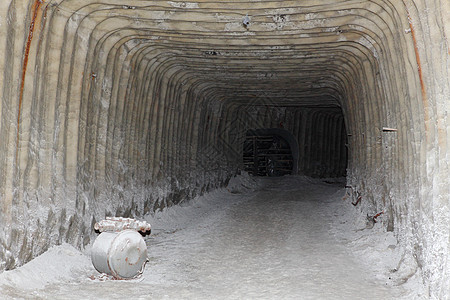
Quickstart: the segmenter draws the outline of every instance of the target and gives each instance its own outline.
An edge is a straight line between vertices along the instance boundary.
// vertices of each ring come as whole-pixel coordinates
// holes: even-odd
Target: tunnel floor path
[[[306,178],[289,176],[281,178],[260,178],[258,190],[228,187],[228,191],[217,191],[183,205],[159,213],[152,219],[153,233],[147,240],[150,260],[141,278],[126,281],[104,280],[90,267],[76,271],[72,270],[71,275],[65,279],[56,279],[42,288],[27,294],[34,299],[238,299],[399,299],[407,294],[403,287],[390,284],[375,275],[380,271],[366,263],[348,247],[350,241],[343,235],[336,234],[335,225],[348,221],[339,219],[343,193],[342,185],[325,183]],[[9,296],[21,295],[20,287],[3,289]]]

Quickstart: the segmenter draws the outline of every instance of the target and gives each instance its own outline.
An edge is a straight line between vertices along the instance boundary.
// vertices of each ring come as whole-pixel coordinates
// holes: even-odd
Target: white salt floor
[[[147,218],[152,225],[152,235],[146,239],[149,253],[149,261],[143,275],[137,279],[125,281],[103,280],[90,264],[89,250],[81,252],[68,245],[57,246],[20,268],[0,274],[0,299],[7,299],[426,299],[416,277],[401,285],[392,272],[400,260],[401,250],[392,234],[383,232],[381,225],[366,230],[364,221],[348,200],[342,200],[344,193],[342,185],[328,183],[303,177],[262,178],[256,183],[246,175],[232,181],[228,188],[215,191],[183,205],[165,210]]]

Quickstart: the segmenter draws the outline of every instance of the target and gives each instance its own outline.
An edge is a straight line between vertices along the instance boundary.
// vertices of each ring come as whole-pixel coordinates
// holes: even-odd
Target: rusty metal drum
[[[94,266],[97,271],[110,275],[117,279],[131,279],[141,274],[147,261],[147,248],[143,237],[137,231],[129,229],[118,232],[102,232],[97,238],[92,246],[91,255],[91,259]]]

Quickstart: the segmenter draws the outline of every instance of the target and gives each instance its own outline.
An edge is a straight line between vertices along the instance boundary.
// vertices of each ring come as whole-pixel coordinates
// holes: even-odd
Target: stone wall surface
[[[67,242],[82,248],[91,242],[94,222],[110,215],[137,217],[185,200],[226,183],[242,166],[242,142],[248,129],[283,127],[298,137],[300,151],[299,172],[317,176],[341,176],[347,163],[347,183],[355,197],[361,197],[361,208],[371,214],[383,212],[383,223],[387,230],[392,230],[408,250],[404,258],[415,261],[418,270],[401,270],[406,278],[419,270],[433,298],[450,297],[450,178],[449,61],[450,5],[449,0],[409,0],[201,1],[194,2],[130,0],[2,0],[0,6],[0,270],[10,269],[23,264],[55,244]],[[249,25],[242,24],[247,14]]]

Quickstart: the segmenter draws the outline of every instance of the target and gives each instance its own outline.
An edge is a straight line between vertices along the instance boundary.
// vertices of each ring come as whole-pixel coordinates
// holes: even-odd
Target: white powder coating
[[[100,232],[111,231],[116,232],[121,231],[127,229],[132,229],[136,231],[140,231],[143,233],[151,233],[151,225],[144,221],[141,221],[129,218],[115,217],[106,217],[106,220],[102,220],[94,224],[94,228]]]
[[[426,299],[414,275],[410,278],[400,278],[394,270],[402,259],[401,269],[413,268],[402,257],[402,249],[392,234],[383,232],[378,223],[371,229],[366,229],[365,219],[353,207],[348,200],[341,200],[344,193],[341,185],[300,177],[266,178],[255,181],[247,175],[232,179],[226,189],[217,190],[182,205],[169,208],[146,219],[153,227],[153,233],[147,240],[150,261],[141,277],[133,280],[119,281],[100,276],[90,264],[88,253],[82,253],[67,245],[53,247],[46,253],[20,268],[0,274],[0,294],[7,298],[84,299],[315,299]]]
[[[375,58],[379,58],[378,52],[377,51],[374,46],[374,41],[370,41],[367,37],[362,37],[356,41],[358,42],[358,43],[364,46],[370,50]]]
[[[199,8],[198,3],[192,2],[178,2],[168,1],[167,3],[174,7],[179,8]]]

